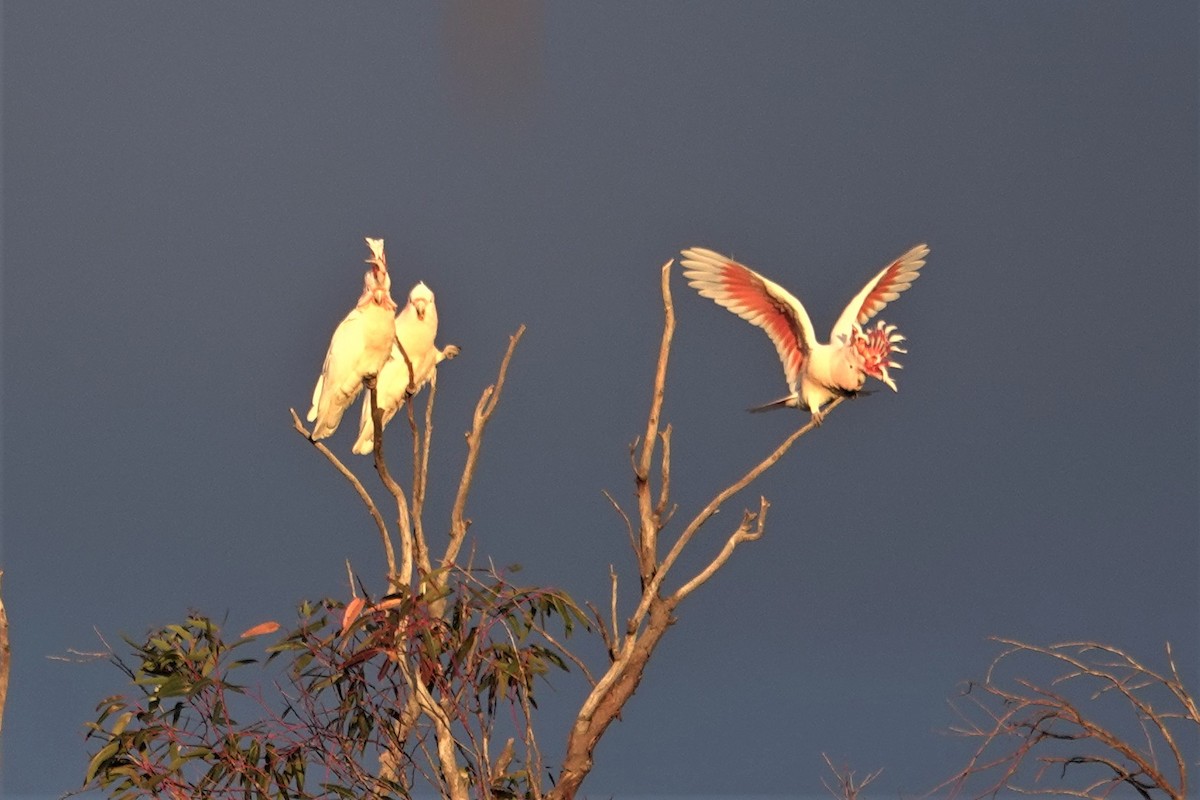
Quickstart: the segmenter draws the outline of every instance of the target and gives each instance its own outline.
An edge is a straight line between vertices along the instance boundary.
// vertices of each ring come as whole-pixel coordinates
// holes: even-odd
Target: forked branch
[[[527,328],[522,324],[510,338],[508,347],[500,367],[496,383],[485,388],[476,406],[471,430],[466,434],[467,456],[452,510],[450,537],[445,553],[441,561],[443,568],[454,564],[464,541],[470,522],[465,516],[466,503],[474,477],[482,444],[484,431],[499,402],[511,359],[517,345]]]
[[[836,785],[831,785],[827,778],[822,778],[822,783],[830,794],[839,800],[858,800],[863,790],[881,775],[882,769],[870,773],[861,779],[856,778],[856,772],[847,767],[837,767],[827,754],[822,753],[822,757],[833,777]]]
[[[678,589],[672,596],[671,600],[676,604],[710,579],[728,560],[737,546],[743,542],[758,540],[763,534],[769,504],[764,497],[760,497],[760,510],[756,513],[746,511],[739,526],[730,536],[716,557],[692,579]],[[752,530],[751,523],[755,523]]]
[[[1180,741],[1197,735],[1200,722],[1196,704],[1179,679],[1168,645],[1168,672],[1156,672],[1119,649],[1093,642],[1070,642],[1043,647],[1006,639],[997,639],[1007,648],[996,658],[982,683],[969,685],[966,706],[958,709],[964,723],[953,730],[979,742],[965,768],[935,791],[950,788],[955,796],[992,796],[1001,792],[1107,799],[1123,787],[1145,798],[1160,797],[1181,800],[1188,796],[1188,770],[1195,759],[1185,756]],[[1018,658],[1024,668],[1018,677],[1003,677],[1001,667],[1011,670]]]
[[[671,595],[662,595],[663,583],[686,546],[723,503],[748,486],[775,463],[815,424],[810,421],[792,434],[769,455],[738,480],[721,491],[688,523],[662,562],[658,561],[658,538],[674,511],[670,501],[671,427],[661,425],[669,352],[676,324],[669,280],[672,260],[662,267],[661,279],[664,325],[644,435],[631,448],[638,519],[636,541],[629,521],[611,495],[610,501],[627,524],[641,579],[641,592],[635,612],[628,620],[623,634],[617,629],[615,579],[612,606],[612,632],[606,632],[600,624],[611,663],[583,703],[569,734],[558,783],[547,796],[550,800],[571,800],[591,769],[594,748],[636,690],[657,645],[674,619],[673,613],[680,602],[709,579],[727,562],[738,545],[762,537],[769,503],[761,497],[758,512],[745,512],[741,522],[712,560]],[[657,493],[650,487],[657,442],[662,441],[658,471],[660,482]],[[826,413],[841,402],[840,398],[827,407]],[[600,621],[600,613],[593,607],[593,615]]]
[[[638,564],[643,588],[653,579],[657,560],[657,536],[662,527],[661,510],[665,508],[669,483],[669,428],[663,433],[664,453],[660,503],[655,507],[649,482],[652,469],[655,446],[660,436],[660,424],[671,344],[675,328],[675,316],[669,281],[673,260],[668,260],[661,269],[661,291],[664,313],[664,322],[653,385],[651,403],[634,475],[640,525],[639,532]]]
[[[389,581],[397,588],[411,586],[413,570],[414,548],[411,520],[408,505],[404,491],[390,474],[384,454],[383,423],[383,412],[379,406],[375,383],[373,378],[368,386],[370,410],[374,427],[373,455],[375,468],[384,486],[393,497],[397,507],[397,523],[401,544],[401,561],[399,573],[389,572]],[[414,475],[414,483],[418,476]]]

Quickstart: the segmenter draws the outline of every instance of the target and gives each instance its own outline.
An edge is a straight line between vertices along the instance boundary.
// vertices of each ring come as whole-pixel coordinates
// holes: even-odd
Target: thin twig
[[[854,771],[847,768],[837,768],[827,754],[822,753],[822,757],[830,771],[836,779],[837,786],[831,786],[826,778],[822,778],[822,783],[832,796],[841,800],[857,800],[862,791],[883,773],[881,768],[869,774],[860,781],[856,780]]]
[[[330,462],[351,484],[367,508],[378,529],[383,545],[389,575],[396,575],[395,555],[390,535],[382,516],[370,495],[357,478],[322,442],[312,440],[310,432],[304,427],[295,409],[291,407],[290,411],[294,424],[294,428],[313,446],[327,458]]]
[[[501,363],[496,383],[485,388],[476,407],[471,431],[466,435],[468,451],[451,515],[450,539],[440,565],[447,567],[454,564],[466,535],[470,522],[465,516],[465,508],[477,465],[484,431],[498,404],[510,362],[515,349],[526,329],[523,323],[510,338],[508,347]]]
[[[660,527],[666,526],[670,513],[665,520],[663,516],[669,503],[670,493],[671,440],[673,427],[668,423],[660,434],[662,445],[662,452],[660,460],[660,487],[659,500],[654,510],[654,514],[659,520]]]
[[[396,588],[411,586],[413,565],[413,544],[410,515],[404,491],[390,474],[384,454],[382,410],[379,406],[375,382],[373,379],[368,386],[370,408],[374,426],[374,465],[383,485],[394,498],[397,505],[397,522],[401,545],[401,562],[399,574],[389,571],[389,579]]]
[[[643,589],[652,582],[657,568],[657,538],[662,526],[653,504],[649,482],[654,450],[659,436],[659,426],[665,394],[665,380],[668,367],[671,344],[675,327],[675,318],[670,286],[670,269],[674,262],[673,258],[666,262],[661,269],[660,288],[664,312],[664,324],[654,379],[651,403],[639,458],[635,470],[635,492],[637,499],[640,528],[639,546],[636,552]],[[664,446],[669,445],[669,436],[664,441]],[[666,506],[660,499],[659,506]],[[664,483],[663,492],[668,490]]]
[[[658,434],[658,427],[665,394],[665,378],[668,366],[670,347],[675,327],[675,319],[669,281],[670,267],[674,264],[674,259],[667,261],[661,269],[661,291],[664,308],[664,325],[654,379],[651,407],[647,419],[646,431],[642,441],[642,448],[637,467],[638,478],[642,480],[648,480],[652,461],[653,452]]]
[[[551,645],[576,665],[581,671],[590,685],[595,686],[596,681],[584,662],[577,656],[553,637],[541,624],[535,621],[531,623],[531,628],[544,638]]]
[[[636,552],[637,548],[637,544],[635,539],[631,521],[619,504],[608,490],[602,490],[603,494],[622,519],[624,521],[630,545]]]
[[[986,795],[1006,790],[1019,793],[1106,799],[1122,784],[1148,799],[1157,791],[1177,800],[1186,797],[1188,760],[1179,748],[1169,722],[1176,719],[1200,720],[1188,713],[1190,695],[1174,695],[1174,675],[1159,674],[1117,648],[1092,642],[1067,642],[1044,647],[996,637],[1006,648],[992,661],[983,683],[971,685],[982,690],[983,698],[973,697],[971,702],[986,716],[986,725],[974,724],[961,709],[959,713],[968,725],[955,730],[980,740],[967,766],[932,792],[951,786],[956,794],[973,777],[988,775]],[[1098,711],[1073,703],[1068,694],[1084,692],[1088,702],[1115,693],[1139,723],[1145,740],[1140,745],[1101,723]],[[1015,688],[1007,688],[1000,681],[1000,667],[1020,655],[1037,655],[1067,668],[1043,685],[1021,677],[1010,678]],[[1107,773],[1089,776],[1073,785],[1042,786],[1056,770],[1060,781],[1066,780],[1069,766],[1101,766]],[[1144,690],[1164,688],[1185,706],[1182,714],[1153,705]],[[1164,743],[1174,762],[1176,783],[1172,784],[1158,753],[1157,743]],[[1028,764],[1030,785],[1021,785],[1024,766]],[[1056,748],[1064,742],[1072,742],[1070,751]],[[993,710],[984,701],[992,698],[999,710]]]
[[[816,427],[815,420],[810,420],[786,438],[775,450],[736,481],[719,492],[692,520],[678,538],[658,568],[627,627],[629,631],[636,630],[644,620],[649,610],[651,601],[658,593],[667,574],[683,550],[697,532],[719,509],[723,503],[742,490],[783,457],[799,438]],[[839,396],[825,408],[825,417],[845,399]]]
[[[411,490],[412,496],[412,512],[415,564],[421,575],[427,575],[431,570],[430,561],[423,528],[423,509],[427,485],[428,449],[431,439],[431,413],[434,396],[432,387],[431,392],[427,399],[424,436],[416,424],[413,402],[414,398],[410,397],[406,403],[406,412],[412,437],[412,461],[413,477]]]
[[[757,540],[763,535],[769,504],[764,497],[760,497],[760,509],[758,513],[744,512],[743,520],[728,539],[722,549],[712,561],[692,579],[682,586],[672,595],[670,602],[677,604],[712,577],[728,560],[737,546],[742,542]],[[751,532],[750,523],[757,521],[755,529]]]
[[[585,605],[589,610],[600,634],[602,641],[611,660],[615,660],[616,656],[616,650],[609,632],[608,626],[600,612],[599,608],[591,601],[585,601]]]
[[[437,372],[433,371],[428,384],[428,395],[425,413],[425,422],[420,472],[421,476],[420,487],[421,503],[423,508],[428,486],[429,474],[429,462],[432,442],[433,424],[433,412],[437,391]],[[427,572],[432,569],[429,554],[429,549],[425,538],[421,515],[417,514],[415,521],[415,534],[421,557],[419,563],[422,569]]]
[[[609,567],[611,586],[611,630],[612,632],[611,655],[615,661],[616,656],[616,652],[621,646],[621,638],[618,626],[617,601],[618,603],[618,574],[611,563]]]

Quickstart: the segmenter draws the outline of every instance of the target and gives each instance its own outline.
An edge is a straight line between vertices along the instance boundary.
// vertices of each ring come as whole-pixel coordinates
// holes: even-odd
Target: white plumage
[[[414,395],[434,377],[436,367],[441,361],[455,357],[460,350],[452,344],[439,351],[435,344],[438,326],[438,316],[433,292],[421,281],[412,289],[406,305],[395,319],[394,330],[399,346],[393,345],[390,358],[379,373],[376,383],[377,402],[382,412],[382,420],[384,427],[410,397]],[[359,436],[351,451],[357,454],[370,454],[374,446],[374,428],[368,392],[363,398]]]
[[[799,300],[782,287],[736,261],[704,248],[682,250],[684,274],[693,288],[744,319],[762,328],[773,341],[783,366],[790,394],[761,408],[780,406],[801,407],[809,410],[818,425],[822,419],[821,408],[836,397],[855,394],[861,389],[867,376],[876,377],[895,391],[896,386],[887,369],[901,366],[890,359],[891,354],[906,352],[897,346],[905,338],[881,321],[869,332],[861,327],[916,280],[930,248],[919,244],[884,268],[853,298],[833,327],[830,344],[818,342],[809,316]]]
[[[335,432],[345,411],[361,390],[364,377],[378,375],[389,357],[395,337],[393,321],[396,305],[390,294],[390,282],[383,247],[383,240],[367,238],[373,256],[366,261],[373,267],[364,274],[364,290],[356,306],[335,329],[321,373],[316,383],[307,419],[314,424],[311,436],[313,440],[323,439]]]

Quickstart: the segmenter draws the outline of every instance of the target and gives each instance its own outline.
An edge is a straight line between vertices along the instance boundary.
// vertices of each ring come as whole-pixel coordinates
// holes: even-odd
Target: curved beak
[[[412,301],[419,320],[423,321],[426,313],[427,302],[423,299]]]
[[[394,310],[396,306],[389,293],[384,287],[377,287],[372,292],[372,297],[375,303],[384,308],[390,310]]]

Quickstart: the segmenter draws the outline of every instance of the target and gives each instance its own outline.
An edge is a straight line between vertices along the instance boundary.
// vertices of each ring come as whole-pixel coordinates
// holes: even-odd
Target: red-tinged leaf
[[[280,629],[280,623],[273,621],[267,621],[253,627],[243,632],[240,638],[248,638],[261,635],[273,633]]]
[[[345,631],[357,618],[365,606],[365,600],[361,597],[356,597],[350,601],[345,608],[341,625],[341,630]]]

